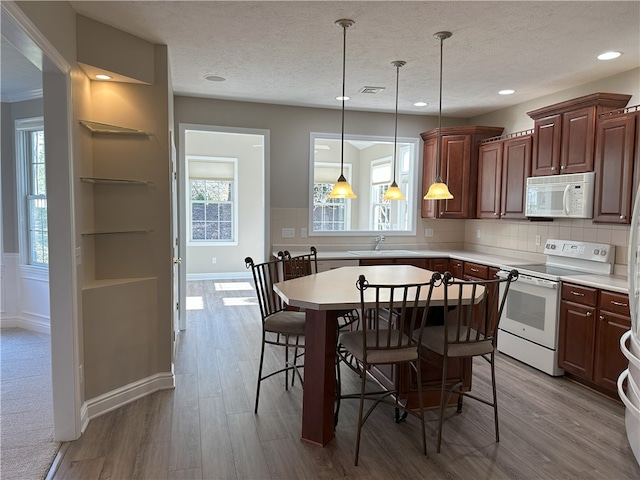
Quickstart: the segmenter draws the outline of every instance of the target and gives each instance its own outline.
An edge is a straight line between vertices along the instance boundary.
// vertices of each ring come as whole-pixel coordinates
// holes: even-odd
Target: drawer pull
[[[584,297],[586,295],[583,293],[573,291],[570,292],[572,295]]]
[[[475,273],[479,272],[479,270],[475,268],[471,268],[469,269],[473,272],[477,272]]]
[[[628,307],[628,304],[626,303],[619,302],[615,301],[611,301],[611,304],[618,306],[624,307]]]

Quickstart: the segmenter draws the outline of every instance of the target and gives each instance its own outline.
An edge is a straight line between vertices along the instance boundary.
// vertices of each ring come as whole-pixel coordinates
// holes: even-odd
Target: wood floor
[[[501,443],[494,442],[492,409],[469,399],[460,415],[451,410],[444,427],[442,453],[435,453],[437,411],[427,412],[428,456],[420,454],[420,428],[415,418],[409,417],[405,423],[395,424],[392,409],[380,405],[364,427],[359,466],[352,466],[357,402],[343,402],[335,439],[324,449],[300,441],[301,390],[298,384],[286,393],[280,376],[263,383],[258,416],[253,413],[256,373],[260,347],[259,312],[249,283],[242,281],[201,281],[188,283],[189,309],[186,330],[181,336],[175,366],[176,390],[158,392],[91,421],[81,439],[64,445],[64,456],[49,477],[55,479],[367,479],[640,479],[640,469],[627,443],[622,405],[567,380],[548,376],[500,354],[497,361]],[[483,361],[474,364],[474,391],[489,393],[489,370]],[[278,364],[282,352],[272,347],[266,357],[268,366]],[[357,376],[343,373],[343,391],[356,387]]]

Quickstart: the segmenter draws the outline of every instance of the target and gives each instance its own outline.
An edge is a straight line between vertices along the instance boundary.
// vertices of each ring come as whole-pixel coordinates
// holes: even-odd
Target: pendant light
[[[406,200],[401,190],[396,183],[397,147],[397,136],[398,114],[398,98],[399,76],[399,69],[407,63],[404,61],[395,61],[390,63],[396,67],[396,87],[395,110],[395,126],[394,137],[393,160],[393,181],[389,188],[386,191],[383,197],[383,200]]]
[[[352,20],[346,19],[340,19],[335,22],[335,24],[343,28],[343,64],[342,95],[341,99],[342,103],[342,125],[341,148],[341,172],[339,178],[327,198],[347,198],[352,199],[357,198],[348,182],[344,176],[343,172],[344,162],[344,123],[345,101],[345,80],[346,58],[346,29],[356,23]]]
[[[452,199],[453,197],[447,186],[442,180],[440,175],[441,157],[441,141],[442,137],[441,128],[442,106],[442,93],[443,47],[444,40],[452,36],[452,32],[442,31],[434,34],[433,36],[440,40],[440,68],[439,99],[438,131],[437,138],[437,152],[436,175],[434,182],[429,188],[428,192],[424,197],[425,200],[441,200]]]

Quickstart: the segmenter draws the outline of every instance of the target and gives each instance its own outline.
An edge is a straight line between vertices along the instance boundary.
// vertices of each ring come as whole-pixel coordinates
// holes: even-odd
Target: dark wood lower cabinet
[[[565,375],[594,389],[614,398],[618,398],[617,389],[617,378],[626,367],[627,361],[620,349],[619,342],[620,338],[631,326],[628,299],[628,295],[594,288],[563,283],[560,319],[559,344],[559,366],[565,370]]]

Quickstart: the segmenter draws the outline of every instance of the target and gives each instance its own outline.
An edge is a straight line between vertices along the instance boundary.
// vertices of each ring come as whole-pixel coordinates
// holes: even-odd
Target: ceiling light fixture
[[[204,75],[204,78],[209,81],[216,82],[222,82],[226,80],[224,77],[212,74],[206,74],[208,75]]]
[[[396,67],[396,87],[395,110],[395,125],[394,136],[393,159],[393,181],[392,183],[383,196],[383,200],[406,200],[401,190],[396,183],[396,166],[397,160],[396,156],[397,146],[397,136],[398,114],[398,101],[399,79],[399,69],[407,63],[404,61],[395,61],[390,63]]]
[[[345,19],[340,19],[334,23],[342,28],[343,28],[343,63],[342,94],[341,98],[342,104],[342,125],[341,148],[341,172],[339,177],[331,192],[329,193],[328,198],[347,198],[352,199],[357,198],[350,185],[344,176],[343,172],[344,162],[344,133],[345,91],[346,50],[346,31],[348,27],[353,26],[355,22],[353,20]]]
[[[108,75],[104,74],[96,74],[95,77],[96,79],[103,80],[110,80],[112,77]]]
[[[503,95],[510,95],[515,93],[515,90],[511,89],[510,89],[499,90],[498,94]]]
[[[441,155],[441,149],[442,135],[441,131],[442,103],[442,92],[443,48],[443,41],[452,36],[452,32],[442,31],[434,34],[433,36],[440,40],[440,69],[439,100],[438,130],[437,139],[437,144],[436,177],[433,184],[429,188],[428,192],[423,198],[426,200],[441,200],[452,199],[453,197],[447,186],[442,180],[440,175]]]
[[[610,51],[601,54],[597,56],[597,59],[602,60],[609,60],[617,58],[621,56],[621,53],[616,51]]]
[[[414,102],[414,106],[419,107],[424,107],[428,105],[428,104],[429,103],[420,101],[415,103]]]

